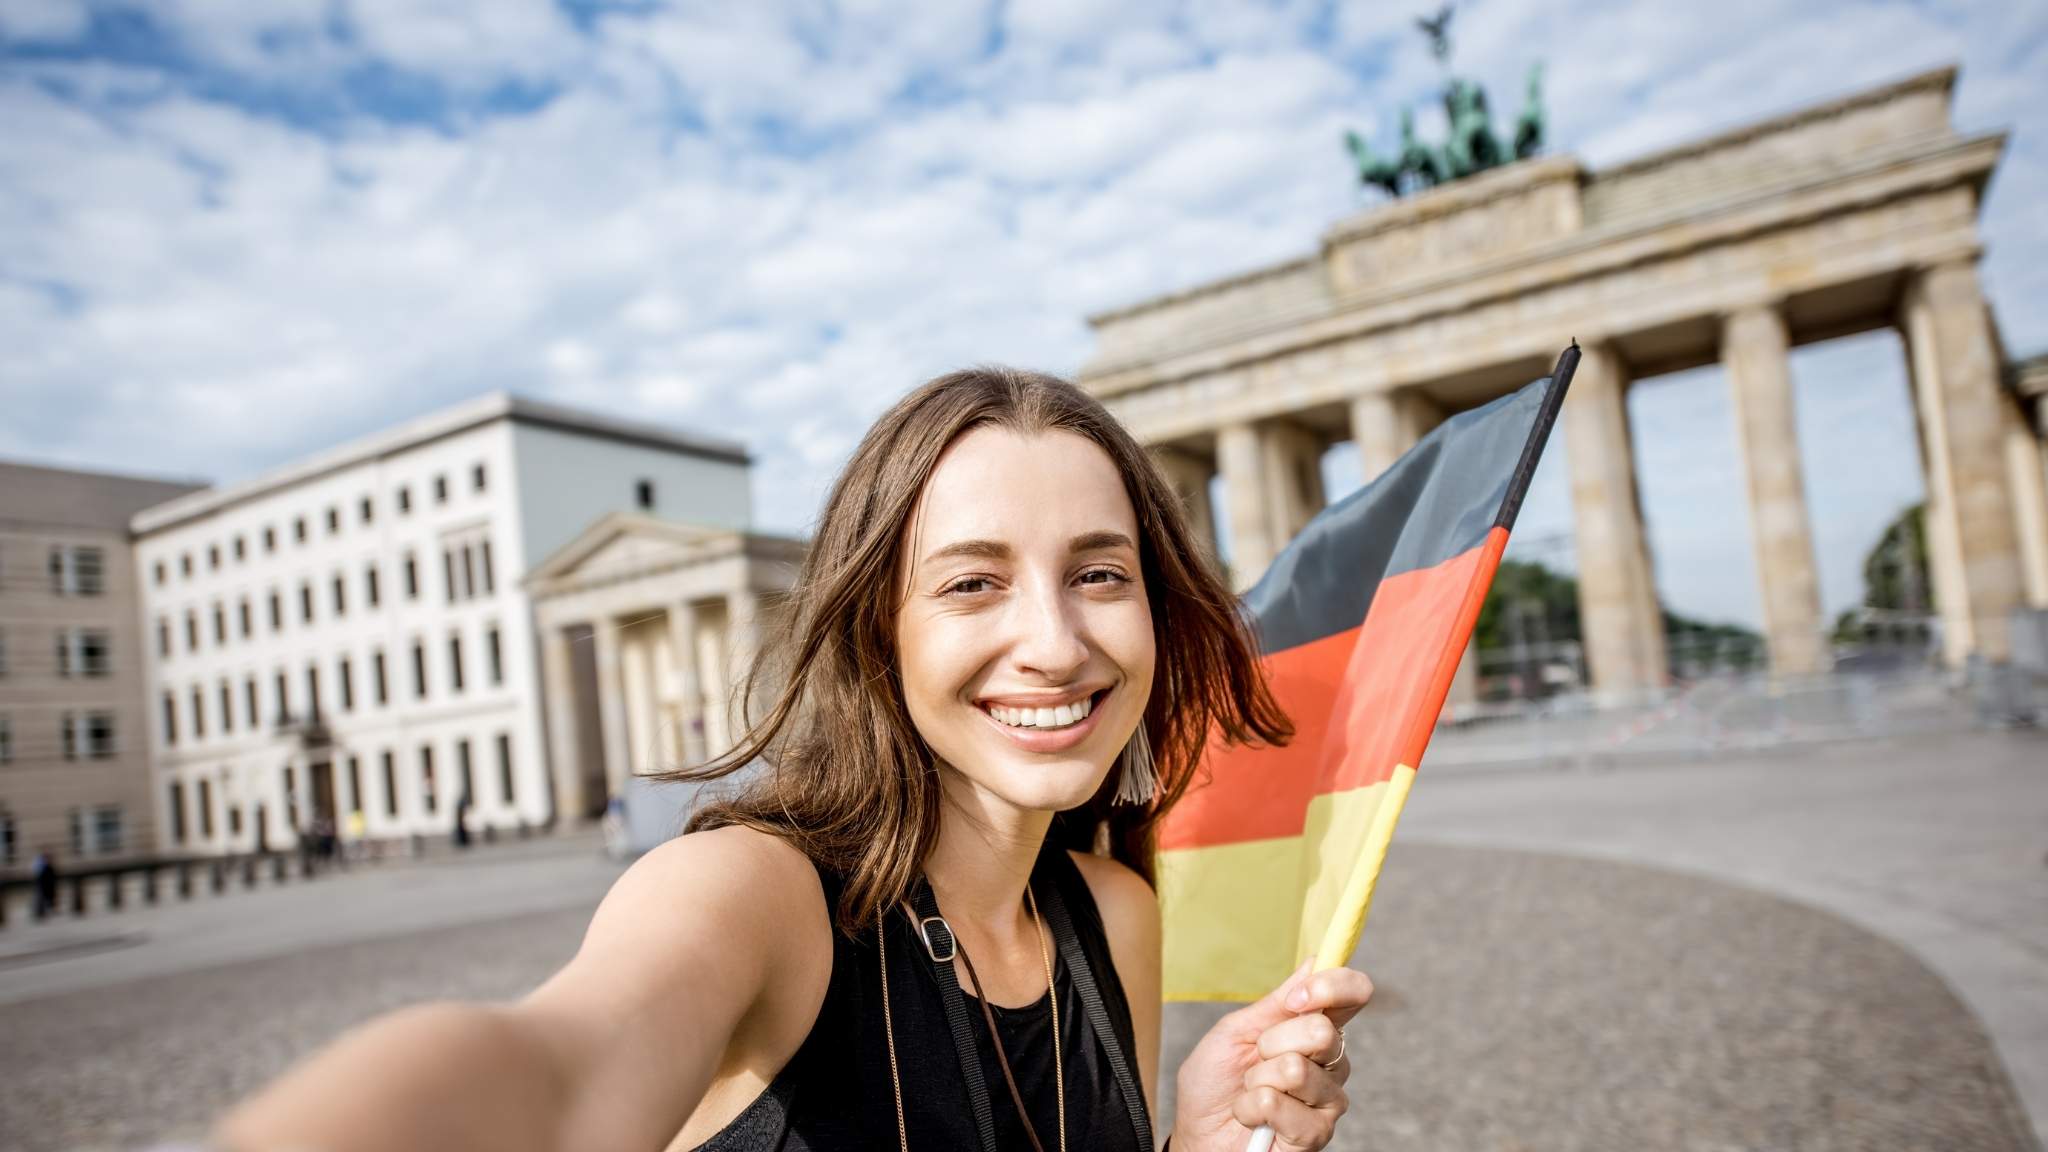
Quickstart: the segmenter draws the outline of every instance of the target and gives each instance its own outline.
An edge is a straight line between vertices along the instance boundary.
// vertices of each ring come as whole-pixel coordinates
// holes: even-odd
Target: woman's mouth
[[[979,708],[998,730],[1014,743],[1030,751],[1047,752],[1062,751],[1077,744],[1093,730],[1099,706],[1113,689],[1103,689],[1066,701],[1042,704],[1019,701],[982,701]]]

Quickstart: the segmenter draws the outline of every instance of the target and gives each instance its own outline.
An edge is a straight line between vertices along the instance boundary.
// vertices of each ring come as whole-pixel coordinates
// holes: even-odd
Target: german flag
[[[1244,598],[1276,699],[1296,724],[1296,738],[1285,747],[1211,745],[1195,783],[1159,831],[1159,876],[1164,932],[1164,993],[1168,1000],[1252,1000],[1266,994],[1311,955],[1317,969],[1345,964],[1356,946],[1394,828],[1579,357],[1576,343],[1561,356],[1551,376],[1443,423],[1372,483],[1316,516]]]

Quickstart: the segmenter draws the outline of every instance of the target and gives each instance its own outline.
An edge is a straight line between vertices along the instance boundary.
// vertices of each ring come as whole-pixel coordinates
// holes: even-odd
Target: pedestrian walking
[[[33,906],[34,919],[42,920],[56,913],[58,906],[58,889],[61,875],[51,850],[44,848],[37,853],[32,862]]]

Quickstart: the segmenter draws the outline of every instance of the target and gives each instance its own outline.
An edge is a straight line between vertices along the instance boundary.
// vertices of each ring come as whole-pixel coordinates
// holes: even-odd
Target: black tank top
[[[835,1152],[898,1147],[875,930],[870,926],[852,940],[835,929],[833,965],[828,990],[810,1033],[785,1067],[740,1115],[699,1147],[701,1152]],[[933,964],[906,916],[887,915],[890,996],[907,1134],[911,1152],[946,1152],[977,1147],[976,1128]],[[1127,1105],[1056,947],[1052,954],[1066,1081],[1067,1146],[1071,1149],[1140,1152]],[[1099,914],[1083,876],[1064,849],[1048,844],[1034,868],[1033,885],[1058,885],[1117,1038],[1136,1072],[1133,1024]],[[1047,1152],[1057,1148],[1056,1090],[1049,1002],[1043,999],[1015,1010],[990,1004],[1021,1094]],[[1001,1149],[1030,1148],[970,986],[965,988]],[[836,908],[844,881],[821,870],[827,909]]]

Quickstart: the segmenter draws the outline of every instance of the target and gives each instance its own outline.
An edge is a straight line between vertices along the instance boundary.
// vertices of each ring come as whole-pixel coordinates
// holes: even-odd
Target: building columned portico
[[[2004,134],[1960,135],[1950,125],[1955,70],[1943,69],[1596,172],[1567,155],[1529,160],[1373,208],[1330,229],[1313,255],[1091,318],[1099,349],[1080,377],[1152,449],[1213,544],[1216,518],[1227,524],[1233,584],[1247,588],[1322,505],[1319,457],[1334,441],[1354,440],[1368,481],[1448,414],[1483,403],[1544,374],[1570,339],[1585,350],[1562,420],[1574,511],[1583,640],[1595,693],[1612,698],[1662,686],[1668,665],[1625,402],[1631,380],[1720,361],[1730,386],[1772,669],[1788,676],[1825,670],[1829,661],[1787,356],[1793,346],[1879,328],[1898,328],[1906,344],[1927,480],[1931,564],[1946,660],[2007,659],[2014,610],[2048,605],[2048,501],[2041,498],[2041,434],[2021,412],[1978,276],[1980,199],[2004,146]],[[1223,495],[1211,508],[1210,478],[1221,475]]]
[[[623,793],[627,778],[703,762],[730,749],[745,722],[737,692],[757,648],[760,629],[793,584],[806,549],[800,541],[676,523],[636,514],[617,513],[604,517],[542,564],[528,581],[540,634],[550,772],[559,815],[573,820],[601,816],[609,797]]]

